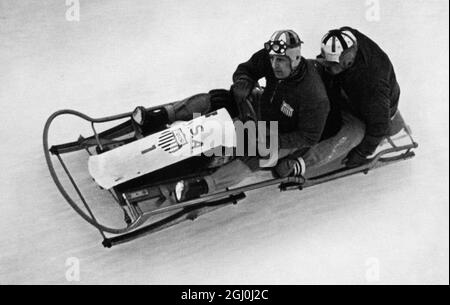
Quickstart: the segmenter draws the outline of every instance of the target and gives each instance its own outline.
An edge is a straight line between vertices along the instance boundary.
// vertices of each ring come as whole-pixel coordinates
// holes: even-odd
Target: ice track
[[[0,232],[0,284],[25,283],[72,284],[66,278],[68,258],[77,258],[80,264],[80,284],[114,283],[177,284],[309,284],[313,283],[342,284],[411,284],[448,283],[449,258],[448,161],[448,1],[381,1],[379,22],[367,22],[365,1],[356,0],[336,1],[268,1],[167,1],[155,3],[147,0],[81,1],[80,22],[67,22],[65,0],[27,1],[0,0],[0,140]],[[314,57],[318,52],[320,37],[331,27],[353,25],[379,42],[392,59],[402,88],[401,110],[414,132],[420,146],[414,159],[372,172],[367,176],[358,175],[299,192],[281,193],[274,189],[249,194],[248,199],[235,206],[226,207],[199,219],[109,250],[101,247],[99,234],[72,211],[53,184],[46,166],[41,147],[41,132],[46,119],[55,109],[72,108],[96,117],[129,111],[137,105],[154,105],[182,98],[214,88],[228,88],[235,66],[257,51],[275,29],[294,28],[305,42],[303,52],[306,57]],[[75,121],[63,121],[56,137],[77,137],[82,131]],[[76,171],[83,171],[83,162]]]

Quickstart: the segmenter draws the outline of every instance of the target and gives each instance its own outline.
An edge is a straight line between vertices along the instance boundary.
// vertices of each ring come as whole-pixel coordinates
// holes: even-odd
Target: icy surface
[[[0,284],[17,283],[66,283],[67,258],[79,258],[81,283],[217,284],[388,283],[448,283],[449,258],[448,163],[448,2],[444,0],[415,1],[380,1],[380,21],[369,22],[366,17],[367,7],[364,0],[268,1],[151,1],[145,0],[81,1],[80,22],[68,22],[65,17],[67,8],[63,0],[28,1],[0,0],[0,156],[0,233]],[[54,111],[65,108],[75,109],[95,117],[130,111],[137,105],[154,105],[179,99],[214,88],[228,88],[234,68],[261,47],[275,29],[294,28],[305,42],[303,52],[306,57],[314,57],[318,52],[320,38],[328,29],[344,25],[354,26],[375,39],[392,58],[402,88],[401,111],[413,130],[420,147],[415,159],[376,171],[367,176],[355,176],[300,192],[280,193],[273,189],[252,193],[238,206],[225,208],[197,220],[110,250],[102,248],[97,232],[72,211],[54,186],[44,161],[41,137],[45,120]],[[59,122],[56,136],[79,136],[78,120]],[[83,171],[82,165],[74,171]]]

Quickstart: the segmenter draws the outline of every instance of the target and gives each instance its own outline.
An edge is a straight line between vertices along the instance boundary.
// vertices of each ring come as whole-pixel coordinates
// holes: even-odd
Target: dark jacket
[[[317,70],[315,61],[303,59],[293,76],[284,80],[277,80],[272,69],[267,51],[263,49],[256,53],[246,62],[239,65],[233,76],[233,81],[246,80],[254,85],[262,78],[266,77],[266,87],[260,101],[261,120],[268,121],[277,121],[279,128],[279,148],[296,148],[303,150],[316,144],[320,140],[326,121],[330,106],[325,87]]]
[[[359,152],[366,156],[373,153],[383,138],[388,135],[390,120],[397,110],[400,93],[400,88],[397,82],[393,66],[389,58],[376,43],[358,31],[348,27],[342,28],[351,31],[358,40],[358,51],[353,66],[348,70],[336,76],[336,81],[341,88],[348,101],[347,105],[343,105],[366,124],[366,133],[364,138],[357,148]]]

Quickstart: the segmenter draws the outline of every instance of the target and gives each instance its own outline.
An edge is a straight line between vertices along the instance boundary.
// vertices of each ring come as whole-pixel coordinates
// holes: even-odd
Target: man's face
[[[355,60],[357,53],[357,48],[355,47],[351,47],[353,48],[348,49],[341,54],[339,60],[339,64],[338,62],[328,61],[321,59],[319,60],[322,64],[327,72],[332,75],[337,75],[345,71],[350,68],[353,64]]]
[[[270,58],[272,68],[275,75],[277,79],[284,79],[290,76],[292,71],[290,59],[286,56],[275,55],[271,55]]]

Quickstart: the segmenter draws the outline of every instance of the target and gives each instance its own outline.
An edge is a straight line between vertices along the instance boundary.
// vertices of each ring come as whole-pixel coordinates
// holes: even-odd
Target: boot
[[[182,180],[177,183],[175,187],[175,198],[178,203],[198,198],[202,195],[208,193],[208,186],[204,178],[192,178],[190,179]]]
[[[135,108],[132,114],[132,118],[135,123],[141,127],[143,134],[147,135],[164,129],[166,128],[166,125],[170,123],[168,115],[167,110],[163,107],[149,111],[143,106],[139,106]]]

